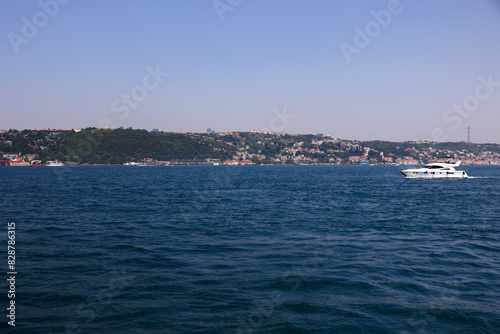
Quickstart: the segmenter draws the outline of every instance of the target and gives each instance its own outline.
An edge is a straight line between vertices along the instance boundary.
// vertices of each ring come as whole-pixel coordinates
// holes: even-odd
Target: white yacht
[[[455,163],[432,163],[428,164],[423,167],[414,169],[410,169],[402,170],[401,173],[407,178],[468,178],[467,172],[463,171],[458,171],[453,167],[457,167],[462,163],[459,161]]]
[[[64,163],[57,160],[53,161],[47,161],[46,166],[57,167],[61,166],[65,166],[65,164]]]

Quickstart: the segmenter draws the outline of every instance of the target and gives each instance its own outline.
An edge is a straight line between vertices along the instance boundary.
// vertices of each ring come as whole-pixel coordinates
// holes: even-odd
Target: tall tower
[[[467,145],[470,149],[471,145],[470,129],[470,126],[468,126],[467,129]]]

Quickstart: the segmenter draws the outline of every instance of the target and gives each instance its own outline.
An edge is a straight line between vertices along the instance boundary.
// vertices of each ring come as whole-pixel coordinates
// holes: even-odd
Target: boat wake
[[[470,176],[467,178],[472,179],[496,179],[500,178],[500,177],[494,176]]]

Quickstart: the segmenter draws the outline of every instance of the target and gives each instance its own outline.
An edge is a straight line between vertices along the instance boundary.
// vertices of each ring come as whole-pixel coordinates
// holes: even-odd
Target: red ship
[[[29,166],[30,164],[22,159],[21,157],[21,153],[19,153],[17,157],[11,160],[4,160],[0,161],[0,166],[4,166],[19,167]]]

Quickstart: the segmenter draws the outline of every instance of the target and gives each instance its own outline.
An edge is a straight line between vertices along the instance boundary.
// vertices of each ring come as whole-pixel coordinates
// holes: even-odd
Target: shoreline
[[[300,167],[309,166],[366,166],[392,166],[396,167],[403,166],[419,166],[423,164],[372,164],[368,165],[352,164],[256,164],[250,165],[246,164],[238,165],[229,164],[213,165],[134,165],[112,164],[71,164],[73,165],[55,166],[15,166],[18,167],[82,167],[201,167],[199,166],[208,167],[223,167],[230,166],[234,167],[243,166],[247,167],[276,166],[302,166]],[[500,166],[499,164],[462,164],[462,166]],[[0,166],[3,167],[13,167],[11,166]]]

